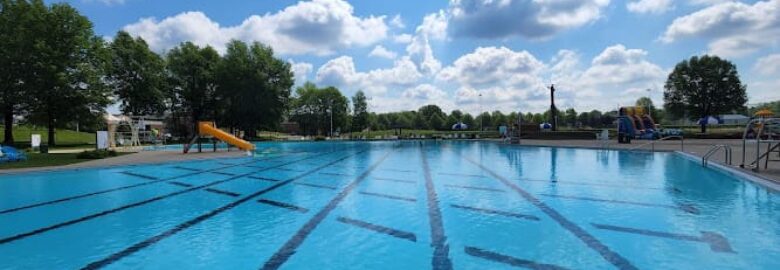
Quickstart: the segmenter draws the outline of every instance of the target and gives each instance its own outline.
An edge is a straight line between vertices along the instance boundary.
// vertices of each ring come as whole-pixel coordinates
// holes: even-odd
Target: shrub
[[[79,159],[102,159],[108,157],[112,157],[117,156],[117,152],[113,150],[94,150],[92,151],[85,151],[80,153],[75,156]]]

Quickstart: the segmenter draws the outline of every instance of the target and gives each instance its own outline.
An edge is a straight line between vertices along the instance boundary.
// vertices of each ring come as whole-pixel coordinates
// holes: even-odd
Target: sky
[[[713,54],[734,62],[747,89],[750,104],[780,99],[780,0],[749,1],[695,0],[519,0],[383,1],[369,0],[353,1],[331,0],[296,1],[282,0],[77,0],[68,2],[94,23],[95,32],[109,41],[120,29],[144,38],[153,50],[162,54],[184,41],[211,46],[223,54],[226,42],[232,39],[269,44],[278,57],[291,63],[297,86],[309,81],[321,86],[337,86],[347,97],[362,89],[369,98],[370,110],[380,112],[416,109],[425,104],[437,104],[446,111],[460,109],[468,112],[493,111],[541,112],[549,108],[549,84],[556,84],[556,104],[559,109],[574,108],[579,111],[611,110],[623,105],[632,105],[639,97],[650,96],[656,104],[662,104],[664,81],[677,62],[699,55]]]

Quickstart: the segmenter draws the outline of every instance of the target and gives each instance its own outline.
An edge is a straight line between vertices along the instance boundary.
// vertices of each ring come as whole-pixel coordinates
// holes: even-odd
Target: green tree
[[[426,105],[419,108],[417,112],[422,115],[423,118],[427,121],[428,121],[435,115],[437,115],[445,119],[446,115],[441,109],[441,108],[436,105]]]
[[[254,42],[251,46],[241,41],[234,40],[227,44],[226,54],[221,60],[216,72],[217,76],[216,104],[218,104],[220,118],[232,126],[245,131],[248,137],[256,137],[257,130],[277,128],[285,113],[290,96],[290,90],[293,84],[293,75],[288,62],[275,58],[271,48],[258,42]]]
[[[568,108],[564,113],[564,123],[568,125],[573,127],[576,126],[577,118],[577,112],[572,108]]]
[[[55,4],[50,6],[42,18],[46,25],[37,31],[44,37],[34,45],[36,66],[33,71],[37,78],[31,81],[33,94],[30,120],[46,126],[48,130],[48,143],[52,146],[56,145],[55,128],[65,126],[70,121],[86,118],[99,117],[109,103],[110,91],[104,82],[109,56],[104,41],[93,33],[91,22],[72,7],[66,4]]]
[[[434,114],[430,119],[429,124],[430,122],[430,127],[437,130],[443,130],[447,129],[445,127],[446,123],[444,118],[440,115],[438,114]]]
[[[500,111],[497,110],[493,112],[491,116],[491,126],[496,127],[503,125],[506,125],[507,121],[506,116]]]
[[[40,55],[36,47],[43,45],[46,22],[45,19],[48,9],[42,1],[10,0],[0,0],[0,112],[3,116],[4,128],[4,144],[14,144],[13,129],[14,116],[21,113],[31,102],[33,85],[37,77],[37,73],[41,66],[37,64],[36,60]]]
[[[657,123],[658,123],[662,120],[660,114],[658,110],[654,105],[652,100],[650,98],[646,97],[641,97],[636,101],[635,106],[641,107],[645,108],[646,111],[649,111],[649,113],[652,119]]]
[[[209,46],[201,48],[190,42],[185,42],[170,50],[167,55],[169,82],[172,88],[172,104],[176,104],[174,109],[188,115],[191,122],[189,128],[192,135],[196,133],[195,127],[198,121],[212,119],[216,116],[215,103],[215,94],[217,86],[216,81],[216,68],[220,61],[219,55],[213,48]]]
[[[368,108],[367,99],[363,91],[357,91],[352,98],[353,112],[353,120],[352,125],[353,131],[361,131],[369,126],[369,115]]]
[[[474,118],[471,114],[467,113],[465,113],[461,119],[461,123],[462,121],[467,127],[467,128],[472,130],[478,128],[475,123],[476,123],[475,119]]]
[[[424,130],[432,128],[428,120],[423,113],[417,112],[412,118],[414,129]]]
[[[119,31],[110,46],[111,56],[111,63],[108,74],[107,79],[115,95],[120,102],[120,108],[124,114],[139,115],[161,114],[165,109],[163,85],[165,64],[162,58],[150,50],[146,42],[140,37],[133,39],[126,31]]]
[[[677,117],[682,117],[686,116],[692,119],[696,119],[714,115],[744,110],[747,101],[746,88],[741,82],[735,65],[728,61],[715,56],[706,55],[701,57],[696,56],[678,63],[669,75],[664,87],[665,88],[664,97],[666,112]],[[706,125],[701,125],[701,133],[706,132]]]
[[[484,112],[477,116],[475,120],[477,125],[480,125],[476,128],[484,130],[489,128],[492,124],[492,119],[490,113],[486,112]]]
[[[318,88],[312,83],[307,83],[296,89],[296,95],[292,102],[291,117],[294,121],[298,122],[305,134],[329,134],[331,126],[331,117],[332,115],[333,130],[344,129],[347,127],[348,105],[348,99],[342,95],[336,87]]]

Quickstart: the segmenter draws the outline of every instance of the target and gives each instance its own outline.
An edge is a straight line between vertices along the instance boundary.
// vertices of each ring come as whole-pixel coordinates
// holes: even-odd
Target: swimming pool
[[[544,269],[780,269],[780,207],[777,193],[718,171],[702,168],[699,164],[674,153],[639,153],[568,148],[522,147],[483,142],[338,142],[282,143],[264,147],[264,154],[252,157],[105,168],[0,175],[0,269],[173,269],[514,269],[518,267]]]

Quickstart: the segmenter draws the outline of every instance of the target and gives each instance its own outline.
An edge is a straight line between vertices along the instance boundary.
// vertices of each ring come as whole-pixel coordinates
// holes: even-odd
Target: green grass
[[[77,157],[78,153],[49,153],[45,154],[37,153],[26,153],[27,157],[27,161],[12,162],[0,164],[0,170],[6,169],[27,168],[58,166],[67,165],[89,161],[95,159],[78,159]],[[117,153],[120,156],[130,153]]]
[[[81,146],[89,144],[95,144],[95,134],[86,132],[78,132],[71,130],[61,129],[57,129],[55,136],[56,142],[59,147]],[[22,146],[29,147],[31,138],[31,134],[40,134],[42,139],[42,143],[48,143],[48,132],[45,127],[15,126],[13,129],[13,135],[17,146]],[[4,132],[4,128],[0,127],[0,137]]]

